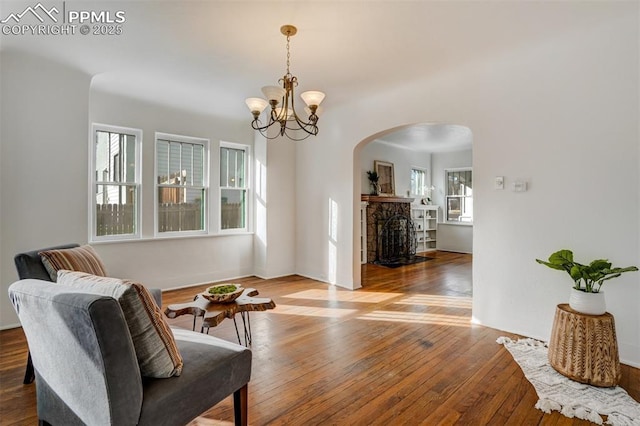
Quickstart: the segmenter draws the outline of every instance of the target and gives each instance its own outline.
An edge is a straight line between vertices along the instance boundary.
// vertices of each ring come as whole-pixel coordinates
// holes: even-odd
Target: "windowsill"
[[[443,225],[462,226],[467,226],[472,227],[474,223],[470,222],[441,222],[437,224],[439,225]]]
[[[143,237],[135,239],[100,240],[96,241],[89,241],[89,244],[94,245],[114,244],[131,243],[143,242],[164,241],[187,239],[212,238],[235,236],[255,235],[255,233],[251,231],[238,231],[236,232],[227,232],[215,234],[185,235],[159,236],[147,237]]]

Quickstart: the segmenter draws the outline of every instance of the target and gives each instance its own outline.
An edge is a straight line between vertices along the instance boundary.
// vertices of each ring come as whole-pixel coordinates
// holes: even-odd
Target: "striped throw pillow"
[[[59,270],[66,270],[83,272],[98,276],[106,276],[106,268],[96,252],[91,246],[87,245],[68,249],[63,249],[43,251],[38,253],[53,283],[57,281],[57,274]]]
[[[130,281],[107,277],[100,277],[81,272],[62,270],[58,272],[58,284],[71,286],[93,294],[99,294],[114,297],[120,304],[132,338],[142,377],[164,378],[181,375],[183,366],[183,360],[176,344],[175,339],[160,309],[149,292],[142,284]]]

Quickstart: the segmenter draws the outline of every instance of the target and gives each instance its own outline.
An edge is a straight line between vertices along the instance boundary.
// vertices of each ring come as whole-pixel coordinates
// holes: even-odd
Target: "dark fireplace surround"
[[[367,201],[366,214],[367,225],[366,229],[367,263],[388,264],[409,260],[415,256],[416,250],[416,244],[414,226],[412,221],[410,203],[415,199],[400,197],[386,197],[362,195],[362,201]]]

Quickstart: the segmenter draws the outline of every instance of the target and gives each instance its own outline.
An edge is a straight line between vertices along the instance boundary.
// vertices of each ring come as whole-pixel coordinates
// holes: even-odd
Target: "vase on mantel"
[[[377,196],[379,195],[380,191],[380,185],[377,183],[371,182],[371,190],[370,195]]]
[[[601,315],[606,312],[605,293],[601,291],[596,293],[586,292],[572,288],[569,300],[569,306],[574,310],[578,312],[590,315]]]

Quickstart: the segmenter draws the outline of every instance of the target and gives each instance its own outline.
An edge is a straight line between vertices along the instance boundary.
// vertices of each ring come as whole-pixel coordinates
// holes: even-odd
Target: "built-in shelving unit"
[[[437,205],[411,205],[411,217],[414,223],[416,234],[417,245],[416,252],[423,252],[436,250],[437,232],[437,225],[439,221],[439,210]]]

